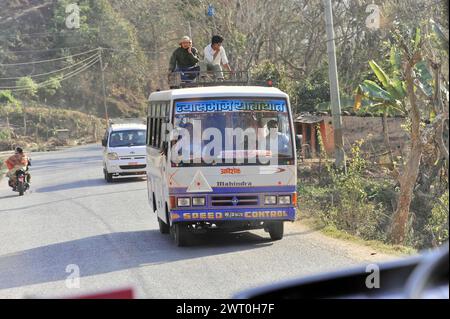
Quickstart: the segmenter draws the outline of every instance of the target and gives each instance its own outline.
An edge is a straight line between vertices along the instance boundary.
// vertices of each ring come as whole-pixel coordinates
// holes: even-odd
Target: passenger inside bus
[[[272,149],[272,146],[275,141],[278,145],[278,154],[281,155],[288,155],[292,154],[292,152],[290,140],[288,135],[279,131],[279,127],[278,120],[274,119],[268,121],[266,126],[267,128],[267,138],[270,143],[266,143],[266,147]],[[272,136],[271,134],[272,130],[276,132],[276,136]]]
[[[190,154],[190,159],[193,159],[195,157],[201,156],[202,152],[202,144],[196,143],[193,141],[195,140],[194,133],[194,126],[191,121],[188,120],[187,122],[181,121],[179,125],[180,130],[179,133],[178,140],[182,143],[180,148],[178,152],[178,155]],[[188,159],[183,158],[183,161]]]

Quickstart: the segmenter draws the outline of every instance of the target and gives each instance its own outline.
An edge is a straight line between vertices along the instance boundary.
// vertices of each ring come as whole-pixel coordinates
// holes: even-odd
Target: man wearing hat
[[[192,81],[199,74],[200,68],[197,64],[200,60],[198,56],[198,50],[192,46],[192,41],[187,35],[181,38],[179,43],[180,47],[175,50],[172,55],[170,60],[169,67],[169,73],[180,72],[182,81]]]

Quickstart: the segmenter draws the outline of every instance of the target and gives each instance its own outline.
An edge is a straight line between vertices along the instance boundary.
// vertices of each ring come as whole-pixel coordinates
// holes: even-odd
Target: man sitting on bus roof
[[[179,43],[180,47],[175,50],[172,55],[170,60],[169,67],[169,73],[180,72],[181,76],[181,80],[185,82],[189,82],[196,78],[199,73],[200,69],[198,63],[200,60],[198,56],[198,50],[192,46],[192,41],[187,35],[181,38]]]
[[[222,65],[230,72],[232,72],[225,50],[222,45],[224,38],[218,35],[214,35],[211,40],[211,44],[210,44],[204,48],[204,56],[205,60],[202,66],[202,69],[206,67],[206,71],[213,71],[216,78],[222,81],[224,78],[221,65]]]

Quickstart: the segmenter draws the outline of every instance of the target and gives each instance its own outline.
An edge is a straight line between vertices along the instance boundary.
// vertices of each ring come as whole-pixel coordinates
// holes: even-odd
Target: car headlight
[[[291,196],[289,195],[285,195],[281,196],[278,196],[278,202],[280,205],[284,205],[291,204]]]
[[[111,160],[118,160],[119,158],[118,154],[114,152],[110,153],[108,153],[107,156],[108,159]]]
[[[190,198],[177,198],[177,206],[180,207],[186,207],[190,206]]]
[[[264,204],[265,203],[267,205],[275,205],[277,202],[277,197],[273,195],[269,195],[265,196]]]
[[[205,198],[206,197],[193,197],[192,200],[192,205],[195,206],[205,206],[206,201]]]

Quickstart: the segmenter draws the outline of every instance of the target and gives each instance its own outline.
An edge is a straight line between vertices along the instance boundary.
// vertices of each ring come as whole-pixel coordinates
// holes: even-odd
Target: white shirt
[[[205,61],[214,65],[220,65],[221,63],[225,65],[228,64],[228,61],[225,50],[221,45],[220,49],[220,53],[214,58],[214,54],[215,52],[212,48],[210,43],[210,45],[206,46],[204,50],[204,53]]]

